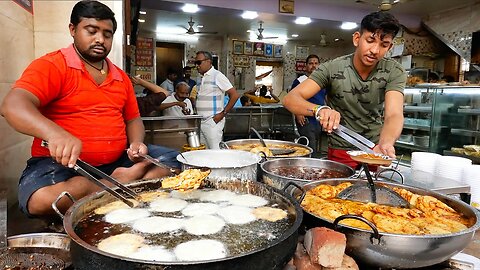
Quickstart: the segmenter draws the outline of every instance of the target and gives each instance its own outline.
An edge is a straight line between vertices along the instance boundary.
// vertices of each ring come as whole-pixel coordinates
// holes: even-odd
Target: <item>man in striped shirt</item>
[[[198,114],[204,116],[201,125],[201,142],[205,144],[210,149],[219,149],[219,144],[222,140],[225,121],[225,117],[232,108],[239,97],[239,95],[226,76],[212,66],[212,57],[211,53],[204,51],[200,51],[196,53],[195,64],[199,73],[202,74],[201,81],[197,82],[197,93],[195,100],[196,110]],[[229,98],[228,102],[224,107],[224,101],[225,93]]]

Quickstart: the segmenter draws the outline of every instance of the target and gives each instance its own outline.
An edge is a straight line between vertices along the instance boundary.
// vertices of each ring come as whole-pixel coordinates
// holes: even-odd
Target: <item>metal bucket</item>
[[[182,164],[182,170],[199,167],[207,167],[211,169],[210,177],[221,179],[252,179],[256,180],[257,178],[258,165],[261,160],[260,156],[246,151],[230,150],[210,150],[201,150],[186,152],[177,156],[177,160]]]
[[[191,147],[198,147],[202,144],[200,144],[200,139],[199,134],[195,131],[188,131],[190,132],[186,132],[188,145]]]

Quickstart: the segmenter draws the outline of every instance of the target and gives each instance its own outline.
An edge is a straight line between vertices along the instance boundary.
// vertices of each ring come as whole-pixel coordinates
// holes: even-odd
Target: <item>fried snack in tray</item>
[[[267,157],[271,157],[274,156],[270,149],[266,147],[260,146],[258,146],[253,148],[249,151],[252,153],[257,154],[263,152]]]
[[[378,153],[369,153],[362,151],[347,151],[347,154],[354,160],[358,162],[370,164],[381,165],[389,166],[392,163],[393,159],[388,156]]]
[[[275,144],[267,143],[267,145],[268,149],[292,149],[296,151],[294,152],[289,154],[281,155],[274,155],[277,157],[286,157],[291,156],[289,157],[309,155],[309,149],[305,147],[302,147],[285,144]],[[257,153],[260,151],[265,152],[267,156],[273,156],[273,153],[269,150],[267,152],[263,150],[260,150],[264,148],[264,147],[259,144],[254,143],[250,143],[246,144],[241,144],[228,146],[231,148],[229,149],[248,151],[253,153]]]
[[[320,185],[308,191],[307,192],[304,199],[301,204],[304,209],[310,213],[331,221],[335,220],[337,217],[348,214],[359,215],[374,223],[381,232],[400,234],[414,234],[418,235],[431,234],[448,234],[464,230],[473,225],[475,221],[474,218],[467,218],[439,200],[431,196],[424,196],[416,194],[402,188],[391,188],[410,203],[412,208],[403,208],[377,204],[373,203],[366,203],[351,201],[335,198],[338,192],[351,185],[348,181],[336,186],[326,185]],[[371,229],[365,223],[358,220],[350,219],[345,219],[340,222],[341,224],[367,230]]]
[[[162,188],[167,188],[184,191],[190,189],[198,189],[201,185],[203,181],[210,173],[210,169],[206,170],[202,169],[187,169],[178,175],[171,177],[166,178],[162,180]]]

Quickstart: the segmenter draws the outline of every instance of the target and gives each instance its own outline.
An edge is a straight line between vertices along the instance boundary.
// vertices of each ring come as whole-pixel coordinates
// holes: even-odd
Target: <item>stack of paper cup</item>
[[[464,167],[463,174],[462,178],[464,179],[465,183],[469,185],[471,190],[471,205],[475,207],[480,209],[480,165],[472,165]]]
[[[412,153],[411,164],[411,169],[414,171],[421,171],[433,174],[435,172],[436,162],[436,161],[441,155],[435,153],[423,152],[414,152]]]
[[[464,168],[472,165],[472,161],[469,159],[460,157],[452,156],[442,156],[437,159],[435,169],[435,175],[441,177],[451,179],[461,183],[467,183],[464,181],[463,174]]]

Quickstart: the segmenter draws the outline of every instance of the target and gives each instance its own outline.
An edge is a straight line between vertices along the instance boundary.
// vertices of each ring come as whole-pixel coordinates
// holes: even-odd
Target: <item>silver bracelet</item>
[[[320,121],[320,116],[318,115],[318,111],[319,112],[323,109],[331,109],[331,107],[325,105],[323,106],[317,107],[314,112],[314,117],[318,120],[316,121]]]

